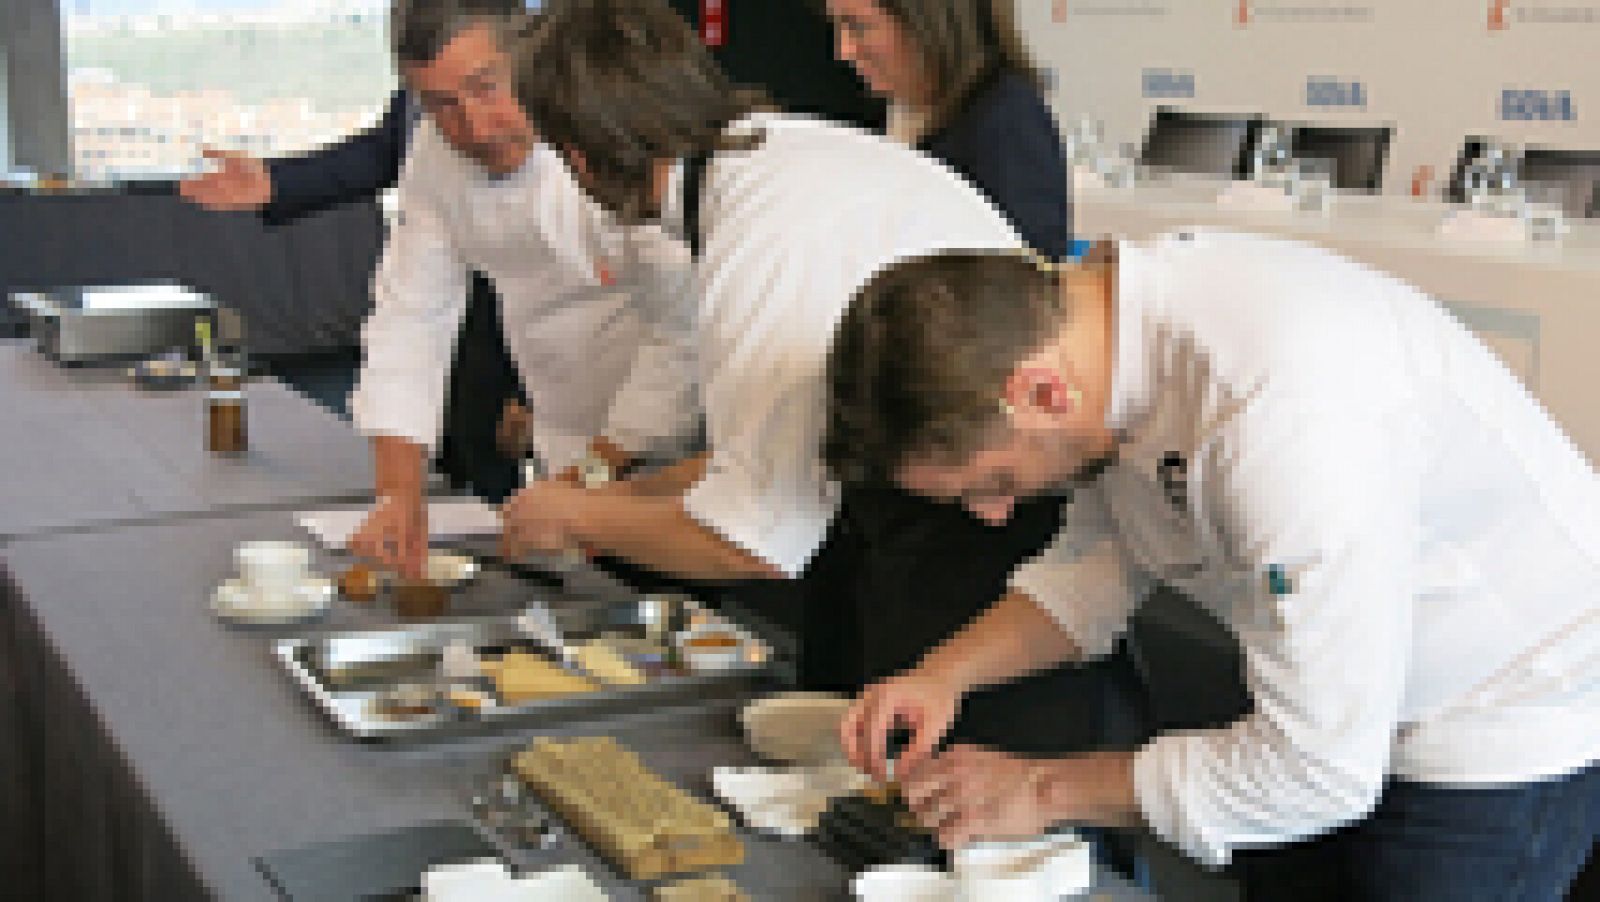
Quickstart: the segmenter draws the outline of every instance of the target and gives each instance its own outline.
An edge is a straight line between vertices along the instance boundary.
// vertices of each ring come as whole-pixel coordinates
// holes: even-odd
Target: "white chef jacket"
[[[1139,806],[1155,832],[1206,864],[1225,864],[1234,849],[1280,844],[1317,834],[1368,814],[1386,778],[1445,784],[1517,783],[1570,772],[1600,758],[1600,478],[1568,439],[1490,351],[1436,304],[1401,282],[1310,246],[1235,234],[1201,231],[1122,246],[1117,276],[1115,365],[1111,423],[1123,436],[1117,460],[1070,504],[1054,545],[1013,574],[1012,587],[1036,599],[1091,657],[1109,652],[1147,586],[1160,580],[1187,592],[1239,637],[1255,711],[1229,728],[1162,734],[1137,753],[1134,778]]]
[[[497,178],[452,149],[430,120],[418,125],[397,187],[398,213],[373,280],[374,309],[364,326],[365,363],[351,404],[355,422],[364,433],[397,435],[432,449],[440,430],[446,378],[473,268],[486,274],[499,295],[503,333],[531,406],[535,452],[548,470],[559,470],[582,458],[592,437],[605,436],[635,454],[670,456],[698,425],[688,325],[683,320],[689,261],[687,247],[655,226],[621,230],[580,188],[554,149],[536,143],[521,169]],[[617,282],[601,286],[597,266],[606,266]]]
[[[959,175],[903,145],[869,133],[798,115],[758,114],[733,126],[733,130],[764,129],[765,141],[757,150],[719,152],[707,167],[701,211],[703,250],[693,278],[700,301],[698,354],[710,457],[707,474],[684,498],[688,515],[791,576],[802,571],[822,540],[837,503],[819,454],[825,421],[825,364],[837,326],[854,293],[878,270],[902,258],[955,248],[1019,250],[1023,243],[995,207]]]

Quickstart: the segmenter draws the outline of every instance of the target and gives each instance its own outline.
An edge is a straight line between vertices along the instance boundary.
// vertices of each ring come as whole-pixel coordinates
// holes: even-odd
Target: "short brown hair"
[[[495,27],[498,35],[504,34],[516,20],[525,15],[524,0],[395,0],[391,9],[390,26],[392,48],[398,63],[402,65],[422,65],[431,62],[460,33],[473,25],[487,23]]]
[[[1044,83],[1016,22],[1014,0],[872,0],[899,24],[915,47],[929,83],[930,98],[925,134],[937,132],[964,107],[974,93],[999,70],[1018,71],[1042,89]]]
[[[725,127],[765,104],[760,94],[737,89],[720,69],[686,22],[661,0],[553,0],[544,7],[541,24],[519,42],[517,88],[520,99],[545,141],[561,150],[571,149],[583,154],[594,198],[626,223],[636,222],[653,214],[652,182],[654,162],[724,149],[748,149],[756,142],[723,137]]]
[[[889,483],[901,466],[917,461],[960,462],[973,455],[1001,422],[1005,383],[1019,362],[1043,348],[1057,332],[1066,315],[1054,271],[1027,254],[1007,251],[957,251],[903,260],[879,272],[857,292],[839,327],[828,362],[830,397],[823,457],[830,474],[842,482]]]

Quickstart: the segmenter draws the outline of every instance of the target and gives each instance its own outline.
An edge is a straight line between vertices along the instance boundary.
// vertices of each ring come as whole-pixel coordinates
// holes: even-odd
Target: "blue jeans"
[[[1285,848],[1242,852],[1236,860],[1249,902],[1561,902],[1600,838],[1600,763],[1564,777],[1506,787],[1484,788],[1450,788],[1398,781],[1390,783],[1370,817],[1323,836]]]

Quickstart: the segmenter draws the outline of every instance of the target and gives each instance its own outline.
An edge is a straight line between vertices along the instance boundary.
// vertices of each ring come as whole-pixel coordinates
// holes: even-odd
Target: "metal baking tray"
[[[421,696],[442,692],[444,649],[457,644],[471,647],[480,658],[492,658],[513,650],[539,655],[569,672],[583,674],[583,670],[528,633],[515,617],[435,622],[374,630],[315,634],[281,640],[274,645],[275,659],[341,733],[364,742],[408,741],[496,732],[511,728],[576,722],[663,707],[745,697],[772,688],[777,670],[769,644],[740,626],[703,610],[696,615],[697,622],[724,625],[744,643],[744,660],[715,673],[691,673],[676,665],[655,665],[645,670],[646,682],[634,686],[608,685],[595,691],[513,705],[504,704],[487,678],[453,684],[459,687],[470,685],[493,698],[493,706],[475,709],[419,696],[403,716],[383,701],[399,687],[416,687]],[[626,643],[645,639],[653,613],[643,601],[557,608],[556,616],[569,646],[602,635]]]
[[[214,316],[216,305],[210,297],[172,282],[145,284],[65,287],[36,291],[12,292],[11,304],[27,316],[30,330],[41,352],[60,363],[73,364],[148,356],[176,347],[189,347],[194,341],[196,320]]]

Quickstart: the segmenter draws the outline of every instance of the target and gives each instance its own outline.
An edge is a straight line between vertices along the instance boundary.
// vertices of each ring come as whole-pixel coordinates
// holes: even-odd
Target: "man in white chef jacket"
[[[852,303],[830,358],[829,468],[842,479],[889,480],[1002,523],[1016,501],[1078,480],[1055,544],[1014,573],[1009,593],[912,669],[866,690],[840,729],[851,760],[883,777],[888,733],[897,721],[914,734],[893,767],[910,805],[947,845],[1036,833],[1057,822],[1145,826],[1206,866],[1239,861],[1250,900],[1561,900],[1600,832],[1600,484],[1594,468],[1494,355],[1435,303],[1403,283],[1312,246],[1205,230],[1100,248],[1084,266],[1056,269],[1024,257],[978,252],[926,256],[880,273]],[[1158,581],[1187,592],[1239,638],[1254,711],[1226,728],[1160,734],[1136,752],[1030,759],[940,741],[965,695],[1040,668],[1108,653],[1146,591]]]
[[[490,17],[457,0],[415,6],[397,20],[396,59],[407,86],[428,115],[417,129],[397,187],[398,214],[374,279],[375,307],[363,330],[365,361],[352,402],[354,421],[372,439],[379,502],[351,543],[352,550],[413,575],[419,571],[427,542],[423,478],[441,420],[446,375],[472,269],[486,273],[500,297],[503,330],[530,402],[532,452],[543,469],[552,475],[601,462],[612,467],[650,455],[670,456],[695,426],[691,371],[682,351],[687,325],[669,314],[689,264],[687,249],[657,229],[621,230],[577,185],[555,151],[539,140],[512,91],[513,66],[506,47],[526,19]]]

